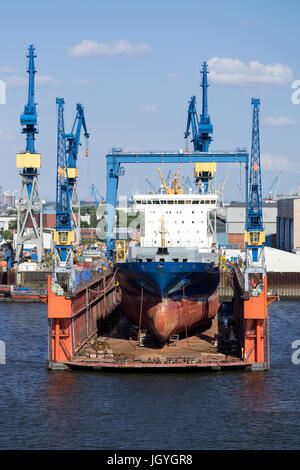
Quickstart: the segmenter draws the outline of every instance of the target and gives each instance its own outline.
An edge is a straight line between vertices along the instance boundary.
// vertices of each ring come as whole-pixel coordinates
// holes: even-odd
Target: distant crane
[[[193,190],[193,184],[190,178],[191,177],[187,177],[184,184],[185,188],[186,186],[188,187],[188,191]]]
[[[29,63],[27,71],[29,75],[28,94],[28,101],[20,118],[20,123],[22,127],[22,133],[26,135],[26,148],[25,153],[19,153],[16,157],[16,164],[17,168],[21,169],[20,174],[22,178],[21,187],[17,204],[17,228],[16,251],[16,262],[21,263],[23,247],[25,241],[34,240],[37,248],[37,258],[38,264],[42,262],[44,257],[43,240],[42,213],[42,202],[40,195],[38,181],[38,170],[41,166],[41,155],[35,152],[35,136],[38,132],[37,125],[37,113],[35,99],[35,74],[36,72],[34,60],[36,57],[34,46],[30,45],[28,49],[28,55]]]
[[[186,152],[188,152],[188,138],[190,134],[190,127],[192,130],[192,140],[194,148],[194,152],[208,152],[209,146],[212,140],[213,127],[208,112],[207,90],[208,86],[207,75],[208,71],[206,62],[203,62],[201,74],[202,72],[202,112],[198,121],[198,118],[196,106],[196,96],[192,96],[189,102],[188,114],[186,130],[184,134],[186,141]],[[194,175],[199,192],[206,193],[208,192],[210,182],[214,176],[216,169],[216,163],[212,162],[213,163],[195,163],[194,168]]]
[[[225,188],[229,175],[229,173],[227,173],[223,181],[220,182],[219,189],[219,195],[221,199],[222,207],[224,207],[224,192]]]
[[[157,169],[160,175],[166,194],[183,194],[184,190],[180,181],[179,180],[179,175],[181,168],[182,167],[178,168],[177,172],[171,180],[171,184],[168,187],[165,181],[160,168]]]
[[[282,172],[280,172],[279,175],[276,176],[271,185],[268,191],[266,198],[270,199],[271,200],[277,200],[278,189],[280,181],[282,176]]]
[[[66,144],[64,128],[64,98],[57,98],[56,101],[58,105],[57,143],[57,164],[56,187],[56,228],[54,234],[54,270],[53,274],[55,283],[62,285],[72,291],[75,286],[75,274],[73,262],[73,244],[75,239],[74,230],[72,226],[70,200],[70,191],[68,179],[68,162],[66,148]]]
[[[89,135],[86,124],[84,111],[84,107],[78,103],[76,106],[76,115],[71,132],[64,134],[64,136],[66,143],[67,163],[68,170],[68,178],[70,197],[71,220],[75,233],[75,244],[80,244],[80,201],[77,190],[77,179],[79,175],[79,171],[77,167],[78,151],[79,150],[81,133],[83,127],[83,133],[86,140],[86,146],[85,155],[88,156],[88,151],[87,146]]]
[[[104,202],[105,198],[103,197],[98,189],[94,183],[92,183],[91,188],[91,196],[94,197],[95,203],[97,207],[98,207],[101,202]]]
[[[246,231],[245,235],[246,249],[245,289],[249,290],[249,273],[260,273],[265,274],[263,247],[265,240],[265,233],[263,225],[262,187],[261,176],[260,140],[259,127],[259,112],[260,100],[256,98],[252,98],[253,111],[252,132],[252,139],[249,172],[249,178],[248,187],[249,187],[246,217]]]
[[[145,178],[146,183],[147,182],[151,189],[153,194],[156,194],[157,192],[157,191],[154,186],[148,178]]]
[[[237,187],[239,191],[239,193],[241,197],[241,201],[244,202],[245,202],[244,193],[242,189],[242,188],[241,184],[237,184]]]

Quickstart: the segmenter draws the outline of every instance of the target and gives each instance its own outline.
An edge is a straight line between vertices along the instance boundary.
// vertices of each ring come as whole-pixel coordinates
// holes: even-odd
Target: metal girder
[[[135,153],[127,152],[114,152],[107,154],[106,159],[107,162],[114,166],[123,163],[198,163],[205,162],[228,163],[247,163],[249,155],[245,150],[237,150],[233,151],[225,152],[190,152],[186,153],[180,152],[152,152],[154,153],[144,152]]]

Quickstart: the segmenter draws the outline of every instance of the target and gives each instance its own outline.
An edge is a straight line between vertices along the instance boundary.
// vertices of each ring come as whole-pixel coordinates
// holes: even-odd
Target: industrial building
[[[4,193],[3,191],[2,204],[3,206],[7,208],[15,208],[16,206],[16,199],[15,194],[10,191],[5,191]]]
[[[227,207],[226,226],[226,230],[228,237],[228,241],[227,243],[233,247],[243,249],[245,246],[245,203],[239,202],[231,202]],[[266,239],[266,245],[269,246],[276,247],[276,231],[277,209],[277,202],[263,202],[263,221],[265,229]]]
[[[277,249],[293,252],[300,252],[300,197],[292,197],[290,198],[278,200],[277,230]]]
[[[0,232],[7,230],[9,230],[10,222],[14,222],[16,219],[16,217],[15,216],[11,216],[4,214],[5,215],[0,215]]]

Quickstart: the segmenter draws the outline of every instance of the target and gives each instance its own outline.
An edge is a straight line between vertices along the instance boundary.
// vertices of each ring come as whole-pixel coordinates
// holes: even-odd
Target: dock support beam
[[[264,365],[264,369],[269,369],[268,336],[269,332],[267,327],[268,313],[267,284],[267,276],[264,276],[264,283],[262,292],[257,297],[251,296],[246,300],[244,300],[244,322],[245,328],[244,341],[244,347],[245,361]]]

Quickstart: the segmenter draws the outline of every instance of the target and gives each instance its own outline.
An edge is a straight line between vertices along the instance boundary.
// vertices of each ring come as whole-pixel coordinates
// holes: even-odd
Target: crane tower
[[[263,251],[265,239],[265,233],[263,223],[262,190],[261,171],[260,144],[259,121],[259,114],[260,100],[256,98],[252,98],[253,111],[252,126],[252,137],[248,189],[248,203],[246,209],[246,230],[245,234],[246,250],[245,290],[249,289],[249,274],[261,273],[263,275],[265,274],[264,255]]]
[[[24,243],[30,240],[34,240],[37,248],[37,253],[38,263],[42,263],[44,254],[43,245],[42,212],[42,202],[40,196],[38,181],[39,169],[41,166],[41,154],[35,152],[35,136],[38,132],[37,125],[37,113],[35,99],[35,74],[36,72],[34,60],[36,56],[34,47],[31,44],[28,49],[28,55],[29,63],[27,71],[29,75],[28,96],[28,101],[20,117],[20,121],[22,128],[22,133],[26,135],[26,149],[24,153],[18,153],[16,157],[16,166],[21,170],[20,174],[22,178],[19,198],[17,204],[17,228],[16,251],[16,260],[19,264],[22,260],[22,254]]]

